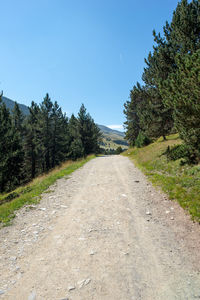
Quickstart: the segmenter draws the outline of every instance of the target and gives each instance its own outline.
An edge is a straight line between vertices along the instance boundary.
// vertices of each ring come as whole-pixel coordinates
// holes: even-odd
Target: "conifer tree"
[[[61,162],[67,157],[68,147],[68,137],[67,139],[68,131],[68,119],[67,117],[63,115],[62,111],[57,102],[56,101],[53,105],[52,110],[52,137],[51,154],[50,152],[51,160],[51,167],[53,168]]]
[[[76,117],[72,113],[71,119],[70,117],[68,128],[69,128],[68,133],[69,131],[69,148],[68,157],[73,159],[74,160],[83,156],[84,154],[84,150],[81,138],[79,131],[78,125],[78,121]]]
[[[51,163],[50,158],[52,143],[52,112],[53,104],[48,94],[48,92],[40,106],[40,118],[38,124],[39,122],[40,134],[40,138],[41,146],[40,146],[43,159],[42,166],[43,171],[48,171],[51,167]]]
[[[82,104],[79,111],[78,116],[78,129],[83,147],[84,151],[84,156],[86,156],[91,153],[98,151],[98,146],[101,136],[100,131],[97,127],[90,115],[91,114],[87,113],[85,106]]]
[[[25,136],[24,141],[25,163],[25,167],[26,181],[35,178],[35,176],[39,173],[41,168],[40,168],[39,164],[41,163],[41,155],[42,149],[40,148],[39,127],[38,129],[39,117],[39,111],[40,111],[39,107],[36,103],[32,101],[31,106],[29,109],[30,114],[28,116],[25,122]]]
[[[19,107],[19,106],[15,101],[14,109],[13,107],[12,114],[12,120],[14,128],[21,134],[19,135],[23,135],[23,123],[25,118]]]
[[[20,133],[18,132],[17,128],[15,128],[9,111],[6,107],[4,103],[0,99],[0,125],[1,123],[0,130],[0,154],[1,152],[0,161],[0,190],[1,192],[5,190],[10,190],[20,183],[22,176],[23,154],[22,149],[22,145]]]
[[[7,182],[7,176],[9,169],[8,162],[10,154],[10,138],[11,124],[11,120],[9,110],[6,108],[5,103],[2,102],[1,95],[0,98],[0,154],[1,152],[0,159],[0,192],[4,192]]]
[[[181,55],[177,55],[176,59],[177,71],[169,76],[168,81],[165,81],[165,89],[163,89],[163,95],[166,99],[167,103],[171,106],[173,106],[174,114],[175,125],[181,137],[188,147],[190,154],[190,162],[200,162],[200,49],[192,54]]]
[[[138,92],[139,83],[138,82],[136,87],[135,85],[132,90],[130,92],[130,100],[125,103],[124,106],[124,113],[126,117],[125,128],[126,129],[125,136],[131,146],[134,146],[135,142],[136,139],[141,129],[140,125],[140,121],[137,108],[138,104],[142,102],[143,100],[140,96]]]

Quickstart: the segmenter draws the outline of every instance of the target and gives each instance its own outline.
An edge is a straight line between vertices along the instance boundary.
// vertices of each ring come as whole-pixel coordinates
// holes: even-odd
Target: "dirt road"
[[[51,193],[45,193],[42,200],[38,206],[27,207],[20,210],[12,226],[0,230],[0,271],[0,299],[27,300],[59,300],[63,299],[96,300],[147,300],[200,299],[200,226],[191,222],[189,216],[175,203],[170,201],[161,193],[155,190],[140,171],[127,158],[121,156],[99,157],[91,161],[82,168],[78,170],[68,179],[64,178],[51,187]]]

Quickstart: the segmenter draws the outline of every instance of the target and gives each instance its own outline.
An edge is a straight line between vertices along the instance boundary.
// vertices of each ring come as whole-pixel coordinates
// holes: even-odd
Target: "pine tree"
[[[156,137],[163,136],[164,139],[166,139],[166,135],[170,133],[173,127],[173,112],[172,108],[167,106],[162,96],[160,87],[160,83],[166,80],[172,69],[173,63],[170,56],[170,52],[166,43],[160,36],[160,33],[157,37],[154,31],[155,40],[158,44],[158,46],[154,48],[154,52],[149,54],[148,59],[145,60],[147,66],[144,70],[142,78],[146,85],[146,89],[148,90],[148,104],[149,102],[148,110],[149,118],[147,118],[148,122],[148,135],[152,137]]]
[[[69,148],[67,134],[68,136],[68,118],[64,115],[63,115],[62,111],[57,102],[55,102],[52,108],[52,137],[51,154],[50,152],[51,160],[51,167],[53,168],[65,159],[66,159]]]
[[[68,127],[69,129],[69,148],[68,157],[73,159],[74,160],[83,156],[84,154],[84,150],[81,138],[79,131],[79,126],[77,118],[76,118],[73,113],[70,119]]]
[[[83,147],[84,151],[84,156],[86,156],[91,153],[97,152],[99,148],[99,144],[101,137],[100,131],[97,127],[97,126],[94,122],[89,113],[87,113],[85,106],[82,104],[79,111],[78,116],[78,129]]]
[[[41,169],[39,165],[40,165],[41,161],[41,155],[42,149],[40,148],[41,142],[40,144],[39,127],[38,129],[39,112],[40,110],[38,105],[32,101],[31,106],[29,109],[30,114],[29,114],[25,123],[25,134],[24,141],[25,163],[25,167],[24,165],[26,176],[26,181],[27,181],[36,177],[35,176],[39,173]]]
[[[3,192],[7,183],[8,165],[8,161],[10,153],[9,149],[10,147],[10,138],[11,124],[11,120],[9,111],[4,104],[1,99],[2,95],[0,97],[0,126],[0,154],[1,152],[0,159],[0,192]]]
[[[19,185],[21,181],[23,178],[23,174],[24,154],[23,148],[24,134],[24,117],[17,103],[16,102],[11,115],[12,123],[12,129],[11,133],[12,139],[12,151],[11,149],[12,154],[12,158],[10,158],[10,168],[12,176],[13,177],[12,182],[13,186],[18,185]],[[15,184],[13,183],[16,182]]]
[[[24,116],[20,109],[18,104],[15,101],[14,109],[13,107],[12,114],[12,120],[14,128],[19,132],[22,137],[23,135],[23,125],[25,117]]]
[[[1,152],[0,161],[0,191],[2,192],[6,190],[10,190],[19,184],[22,177],[23,154],[22,149],[21,137],[19,131],[14,126],[14,122],[13,122],[9,111],[6,107],[4,103],[0,99],[0,125],[1,123],[0,130],[0,154]]]
[[[125,110],[124,108],[124,113],[126,117],[126,122],[124,123],[126,131],[125,136],[131,146],[134,146],[135,142],[136,139],[141,129],[140,125],[140,121],[137,108],[138,104],[143,101],[143,100],[138,93],[139,82],[136,87],[135,85],[132,90],[130,92],[130,101],[128,101],[124,104]]]
[[[141,126],[148,137],[153,138],[157,138],[161,136],[162,136],[165,141],[166,139],[166,135],[170,134],[171,131],[173,127],[174,123],[172,115],[172,110],[165,106],[163,102],[163,100],[158,93],[156,88],[146,88],[146,93],[145,91],[147,101],[146,102],[141,108],[140,106],[140,112],[139,110],[138,114],[140,118],[140,122]]]
[[[92,143],[90,153],[92,153],[96,154],[100,153],[100,144],[102,140],[102,134],[99,128],[95,123],[93,119],[91,117],[91,130],[92,132],[91,145]]]
[[[176,59],[177,71],[169,76],[168,81],[165,82],[165,89],[163,89],[163,93],[169,104],[169,105],[173,105],[174,113],[175,125],[181,137],[189,148],[190,155],[190,159],[192,162],[196,162],[200,161],[200,49],[192,54],[181,55],[177,55]]]
[[[53,104],[48,94],[48,92],[40,106],[40,117],[39,121],[40,133],[40,139],[41,145],[40,147],[42,151],[42,155],[43,159],[42,166],[43,171],[48,171],[51,167],[51,158],[50,158],[52,143],[52,112]]]

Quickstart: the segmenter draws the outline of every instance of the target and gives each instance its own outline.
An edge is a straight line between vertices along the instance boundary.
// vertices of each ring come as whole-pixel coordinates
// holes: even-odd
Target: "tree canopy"
[[[178,4],[173,14],[171,23],[166,22],[163,28],[163,33],[157,33],[153,30],[154,45],[153,49],[145,60],[146,65],[142,77],[144,84],[142,87],[137,83],[130,92],[130,99],[124,105],[124,111],[126,118],[125,126],[126,128],[126,137],[131,145],[134,145],[138,136],[141,131],[150,138],[156,138],[162,135],[165,140],[167,134],[177,131],[189,150],[191,160],[196,162],[200,161],[200,123],[199,119],[200,105],[200,91],[199,87],[200,79],[200,6],[199,1],[195,0],[190,2],[186,0],[182,0]]]
[[[68,159],[74,160],[92,153],[98,153],[99,149],[99,144],[101,137],[100,131],[91,116],[87,113],[86,108],[82,104],[77,118],[73,115],[69,118],[63,113],[61,108],[57,102],[52,102],[47,93],[43,100],[39,105],[32,101],[29,111],[29,115],[25,117],[21,112],[17,103],[11,113],[0,98],[0,188],[0,192],[8,191],[20,184],[26,183],[41,173],[46,172]]]

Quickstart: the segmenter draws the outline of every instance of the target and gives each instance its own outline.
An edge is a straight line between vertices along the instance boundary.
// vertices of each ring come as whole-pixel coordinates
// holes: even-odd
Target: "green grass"
[[[113,141],[112,139],[108,140],[107,141],[105,134],[102,139],[102,140],[104,144],[105,145],[100,145],[101,147],[102,148],[107,150],[112,149],[116,150],[120,145],[123,149],[127,149],[129,147],[127,146],[122,144],[118,144]],[[120,138],[117,139],[120,140],[123,142],[125,140],[122,138],[118,139]]]
[[[56,180],[69,175],[76,170],[95,157],[94,155],[89,155],[86,159],[82,159],[78,161],[74,162],[68,161],[60,166],[51,171],[47,174],[45,174],[36,178],[31,182],[25,186],[20,187],[10,193],[6,194],[0,194],[0,226],[10,225],[12,220],[15,216],[15,211],[19,209],[25,205],[35,204],[39,202],[41,198],[41,194],[47,190],[49,186],[55,183]]]
[[[167,146],[171,146],[181,144],[181,141],[178,137],[178,135],[172,135],[167,138],[167,141],[163,141],[162,138],[151,144],[145,147],[141,148],[131,148],[122,154],[131,158],[134,162],[149,178],[155,186],[161,187],[164,192],[168,194],[171,200],[177,200],[182,207],[190,213],[193,220],[200,222],[200,165],[186,165],[180,166],[180,160],[172,161],[168,161],[165,155],[162,155],[167,148]]]

